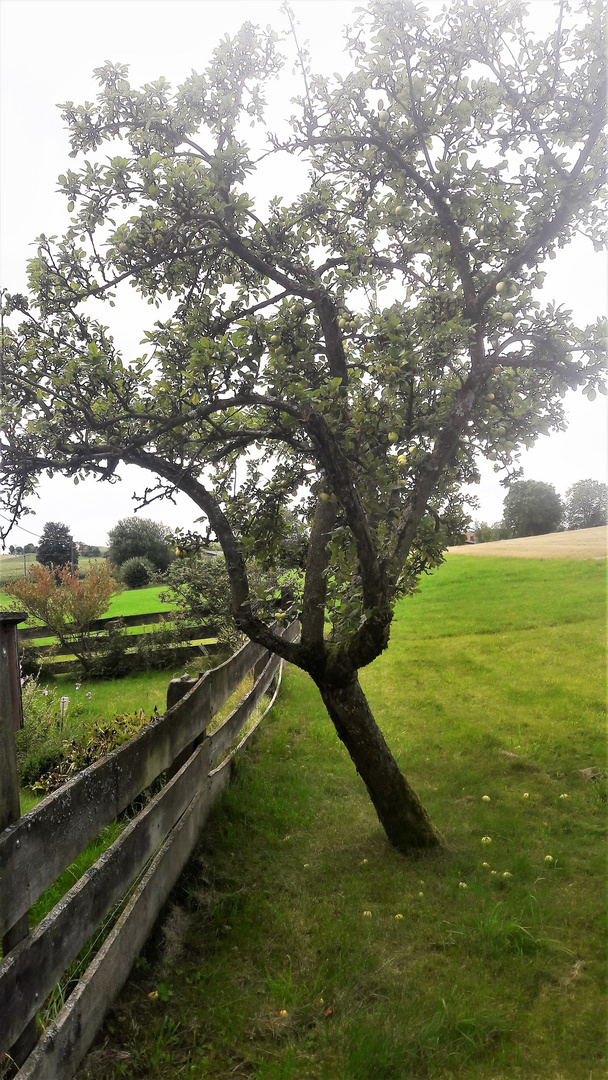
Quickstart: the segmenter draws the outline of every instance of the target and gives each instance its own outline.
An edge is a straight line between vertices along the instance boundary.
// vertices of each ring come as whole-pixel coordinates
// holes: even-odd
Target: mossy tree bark
[[[355,766],[365,785],[379,819],[391,844],[405,855],[416,850],[432,850],[443,846],[442,838],[433,825],[422,803],[400,770],[375,720],[356,674],[353,679],[342,687],[319,686],[322,698],[339,737],[346,747]]]

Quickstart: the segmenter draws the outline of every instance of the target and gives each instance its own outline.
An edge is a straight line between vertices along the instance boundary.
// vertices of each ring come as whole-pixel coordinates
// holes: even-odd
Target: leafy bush
[[[43,655],[38,647],[32,641],[26,640],[19,640],[19,651],[20,667],[22,675],[27,678],[38,676],[43,659]]]
[[[116,715],[110,723],[97,723],[88,738],[63,743],[61,758],[52,769],[45,773],[33,787],[48,794],[68,781],[71,777],[121,745],[137,733],[144,724],[148,722],[143,709],[132,714],[128,713]],[[156,708],[149,719],[154,720],[158,715]]]
[[[474,524],[475,540],[478,544],[496,541],[496,540],[500,539],[498,526],[489,526],[486,522],[483,522]]]
[[[96,649],[89,662],[88,675],[93,678],[108,679],[120,678],[133,668],[127,657],[127,650],[129,646],[129,637],[125,634],[122,620],[112,620],[105,634],[98,636],[95,641]]]
[[[149,559],[139,556],[134,556],[123,563],[120,569],[120,577],[123,583],[129,588],[133,589],[143,587],[149,584],[155,572],[155,568]]]
[[[134,557],[148,559],[156,570],[165,571],[172,560],[173,552],[166,539],[167,530],[164,525],[149,519],[133,516],[120,520],[108,534],[109,544],[108,554],[111,562],[116,566],[122,566]]]
[[[109,679],[119,678],[132,671],[142,671],[161,670],[184,660],[188,656],[192,630],[186,619],[178,619],[177,622],[168,623],[162,620],[138,640],[125,633],[122,623],[118,620],[108,630],[108,636],[97,637],[97,651],[90,661],[89,673],[96,678]],[[202,655],[200,666],[205,667]]]
[[[122,587],[113,579],[107,564],[101,563],[91,569],[81,580],[66,567],[54,571],[37,563],[31,566],[25,579],[4,585],[5,590],[19,602],[30,616],[39,619],[48,626],[66,651],[75,654],[86,673],[89,669],[92,655],[97,649],[96,638],[90,633],[90,625],[107,611],[112,595]]]
[[[16,733],[15,740],[18,775],[21,784],[35,786],[42,774],[58,766],[64,752],[64,731],[65,721],[61,716],[61,703],[57,687],[40,686],[38,678],[35,676],[23,678],[22,693],[24,728]],[[70,725],[81,715],[83,707],[80,703],[70,703]]]
[[[184,620],[179,620],[175,623],[170,624],[163,620],[154,625],[148,633],[136,643],[136,651],[137,657],[135,663],[137,670],[149,671],[162,669],[182,658],[176,647],[189,645],[192,634],[191,629]]]
[[[168,590],[160,598],[176,603],[178,618],[203,622],[217,635],[218,639],[233,649],[242,644],[242,636],[237,630],[231,615],[229,581],[223,556],[208,557],[195,551],[190,555],[186,551],[172,565],[163,578]],[[270,570],[262,570],[255,561],[250,560],[247,565],[253,611],[261,618],[271,618],[279,609],[287,607],[294,600],[299,600],[302,592],[303,575],[296,569],[286,570],[278,567]]]

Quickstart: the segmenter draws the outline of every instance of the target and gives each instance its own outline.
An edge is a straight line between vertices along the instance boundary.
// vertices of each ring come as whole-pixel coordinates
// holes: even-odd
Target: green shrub
[[[127,649],[129,645],[129,637],[125,634],[122,620],[112,620],[113,625],[109,625],[106,634],[99,636],[96,640],[97,649],[90,662],[88,673],[89,677],[104,679],[111,679],[123,677],[132,667],[127,657]]]
[[[138,670],[146,671],[163,669],[175,662],[184,658],[176,649],[176,646],[188,646],[193,632],[184,620],[169,624],[162,619],[159,623],[152,626],[149,632],[136,643],[137,660],[131,665]]]
[[[223,554],[212,558],[195,550],[190,554],[185,546],[182,555],[175,561],[162,579],[167,586],[167,592],[161,594],[161,598],[175,603],[177,611],[176,617],[205,623],[232,650],[243,644],[243,638],[237,629],[231,614],[230,587]],[[279,568],[264,570],[252,559],[246,563],[250,590],[250,600],[254,613],[261,618],[272,618],[278,609],[286,609],[294,600],[299,601],[302,594],[303,576],[299,570]]]
[[[132,714],[128,713],[116,715],[110,723],[97,723],[88,738],[63,743],[61,759],[55,763],[54,767],[41,776],[34,788],[47,794],[66,783],[72,776],[86,768],[133,737],[147,721],[143,708]],[[158,715],[156,708],[149,721],[154,720]]]
[[[30,640],[19,640],[19,655],[21,674],[26,678],[38,676],[42,661],[42,654],[38,646],[34,645]]]
[[[57,687],[40,686],[36,675],[23,678],[22,693],[24,728],[16,733],[15,740],[18,775],[21,784],[33,786],[44,773],[58,765],[64,753],[65,721],[61,716],[61,700]],[[72,702],[69,706],[70,726],[81,715],[83,706]]]
[[[123,583],[129,588],[138,588],[143,587],[149,584],[155,572],[154,565],[146,558],[138,556],[134,556],[126,561],[122,566],[120,570],[120,577]]]

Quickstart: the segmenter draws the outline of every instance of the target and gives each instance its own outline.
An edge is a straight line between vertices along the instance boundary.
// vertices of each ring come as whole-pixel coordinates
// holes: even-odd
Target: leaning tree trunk
[[[443,842],[419,799],[401,772],[374,718],[356,675],[352,681],[339,688],[319,684],[320,691],[330,717],[342,742],[346,747],[366,787],[379,819],[391,844],[404,854],[417,850],[430,850],[443,846]]]

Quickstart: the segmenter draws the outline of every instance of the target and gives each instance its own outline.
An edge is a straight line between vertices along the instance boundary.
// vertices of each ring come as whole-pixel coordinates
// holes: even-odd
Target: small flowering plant
[[[18,771],[20,783],[27,786],[35,784],[43,773],[56,766],[62,757],[65,734],[64,727],[66,709],[61,706],[60,695],[56,686],[45,686],[40,684],[39,675],[22,677],[22,702],[24,726],[15,736],[15,745]],[[79,710],[78,706],[70,712],[71,721],[77,717]]]

